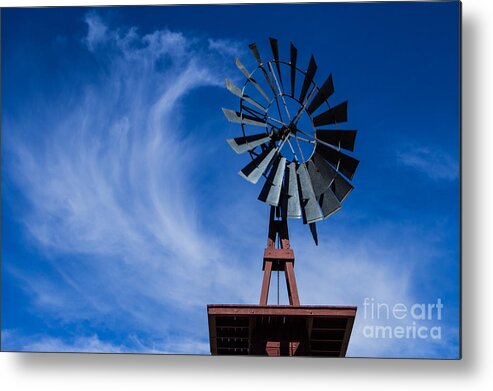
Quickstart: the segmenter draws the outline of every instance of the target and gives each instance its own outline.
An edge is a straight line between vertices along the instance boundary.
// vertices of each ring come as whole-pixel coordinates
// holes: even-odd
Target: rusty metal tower
[[[297,66],[297,50],[291,42],[289,62],[280,60],[277,39],[269,38],[273,59],[263,62],[255,42],[248,46],[258,65],[251,73],[237,58],[236,65],[246,78],[241,89],[226,79],[226,88],[240,99],[239,111],[222,109],[228,121],[241,124],[242,136],[226,140],[237,154],[249,153],[251,160],[238,174],[255,185],[262,176],[267,178],[258,198],[270,206],[270,215],[267,246],[264,251],[263,264],[264,273],[259,305],[208,305],[209,330],[211,353],[217,355],[320,356],[345,357],[357,307],[347,306],[316,306],[300,305],[294,269],[295,256],[289,240],[288,219],[302,219],[309,227],[316,246],[318,242],[316,223],[330,216],[341,208],[342,203],[353,188],[351,181],[359,162],[348,153],[354,150],[356,130],[340,130],[337,125],[347,121],[347,101],[333,106],[327,100],[335,92],[331,74],[320,87],[313,81],[317,70],[315,59],[311,56],[306,72]],[[273,271],[285,273],[289,305],[268,305],[271,275]],[[259,134],[258,128],[264,128]]]

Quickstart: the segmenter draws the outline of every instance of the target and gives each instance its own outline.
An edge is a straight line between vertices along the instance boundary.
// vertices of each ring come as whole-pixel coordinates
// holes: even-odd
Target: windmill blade
[[[324,178],[324,182],[326,183],[328,188],[333,181],[337,175],[337,171],[333,167],[328,164],[322,156],[315,151],[310,161],[313,162],[321,176]],[[325,189],[319,193],[321,194]]]
[[[234,138],[228,139],[226,141],[230,146],[237,154],[241,154],[247,151],[249,151],[271,140],[271,136],[263,133],[253,135]]]
[[[262,63],[258,49],[255,42],[253,42],[249,44],[249,48],[253,55],[257,61],[259,65],[262,65]]]
[[[346,180],[342,176],[337,173],[335,169],[331,166],[316,152],[315,152],[312,159],[313,162],[316,166],[321,175],[323,176],[329,185],[330,190],[336,197],[341,204],[353,189],[353,186]]]
[[[338,147],[351,151],[353,151],[357,132],[356,130],[316,130],[316,139],[332,145]]]
[[[305,76],[300,94],[299,101],[302,104],[304,104],[305,98],[309,88],[312,83],[314,75],[315,75],[317,68],[313,54],[310,59],[310,60],[307,72]]]
[[[264,185],[258,198],[262,201],[272,206],[278,206],[280,198],[282,184],[282,180],[284,176],[286,165],[286,158],[282,157],[278,156],[275,162]]]
[[[298,181],[296,171],[296,163],[292,161],[287,167],[285,178],[285,187],[287,191],[287,218],[301,218],[302,216],[299,194]]]
[[[315,117],[313,121],[316,127],[324,125],[332,125],[337,123],[346,122],[347,120],[347,101],[333,107],[325,112]]]
[[[338,211],[343,207],[340,202],[335,194],[331,189],[327,189],[318,199],[319,204],[321,208],[324,218],[327,218]]]
[[[280,67],[279,57],[278,40],[274,38],[271,37],[269,38],[272,52],[278,75],[279,75],[279,80],[283,91],[284,89],[283,82]]]
[[[329,174],[327,177],[323,175],[313,161],[309,160],[306,164],[309,173],[316,198],[319,204],[323,214],[324,218],[326,218],[337,211],[342,207],[336,197],[329,187],[331,183],[333,178]]]
[[[229,122],[238,123],[256,126],[263,127],[268,127],[267,123],[263,119],[256,117],[244,114],[240,114],[240,113],[230,109],[222,108],[224,114]]]
[[[334,89],[332,77],[331,73],[327,79],[319,90],[317,94],[313,99],[308,107],[307,111],[310,115],[320,107],[324,101],[325,101],[334,93]]]
[[[290,58],[291,78],[291,90],[292,94],[291,95],[293,99],[295,96],[295,84],[296,74],[297,54],[297,50],[291,41],[290,48]]]
[[[312,223],[309,225],[312,236],[315,242],[316,246],[318,246],[318,235],[316,225],[316,223]]]
[[[317,199],[328,189],[331,182],[333,178],[327,178],[322,175],[313,161],[310,160],[305,163],[307,169],[310,176],[313,189],[315,196]]]
[[[312,236],[314,240],[316,246],[318,246],[318,235],[316,225],[316,223],[312,223],[309,225]]]
[[[239,58],[236,58],[235,63],[238,68],[245,76],[254,86],[265,99],[270,103],[271,99],[268,96],[256,81],[251,75],[251,74],[244,66],[241,62]]]
[[[247,70],[238,57],[235,60],[235,64],[237,67],[249,81],[250,80],[252,79],[251,73]]]
[[[259,109],[267,113],[267,109],[248,95],[242,92],[242,90],[227,79],[226,80],[226,86],[229,91],[240,98],[248,102]]]
[[[258,49],[255,42],[252,43],[248,45],[253,55],[257,61],[262,72],[263,73],[266,80],[274,95],[275,96],[277,96],[274,84],[270,78],[266,70],[263,65]]]
[[[312,185],[310,177],[304,162],[298,166],[297,172],[299,181],[299,185],[302,198],[302,202],[301,203],[304,221],[305,225],[319,221],[323,219],[323,215],[319,205],[316,198]]]
[[[267,124],[267,126],[279,129],[282,122],[278,121],[274,118],[266,116],[266,113],[262,113],[246,105],[242,105],[241,110],[242,108],[242,118],[250,119],[255,121],[259,121]],[[235,113],[240,114],[239,111]]]
[[[338,171],[351,180],[358,165],[360,161],[346,154],[331,147],[318,143],[317,144],[314,150],[318,153],[328,162],[334,166]]]
[[[256,184],[262,175],[267,169],[271,162],[275,156],[278,150],[273,143],[242,169],[238,174],[243,177],[251,183]]]
[[[272,37],[269,38],[269,39],[273,56],[276,63],[280,62],[279,61],[279,55],[278,44],[278,40]]]
[[[340,203],[342,203],[349,194],[354,188],[351,184],[348,183],[346,179],[344,179],[341,175],[337,175],[332,183],[330,187],[332,192],[336,196]]]
[[[254,108],[244,105],[243,104],[242,108],[246,113],[250,114],[255,117],[261,119],[263,119],[266,114],[256,110]]]

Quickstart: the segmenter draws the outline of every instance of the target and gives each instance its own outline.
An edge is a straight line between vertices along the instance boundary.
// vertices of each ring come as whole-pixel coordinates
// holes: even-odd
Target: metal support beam
[[[295,306],[300,306],[300,302],[299,298],[294,271],[294,267],[292,262],[284,262],[285,269],[286,283],[287,287],[290,305]]]

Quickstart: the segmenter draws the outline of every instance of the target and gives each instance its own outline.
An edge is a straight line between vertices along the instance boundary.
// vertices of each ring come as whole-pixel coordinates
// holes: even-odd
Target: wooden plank
[[[337,318],[354,318],[356,311],[356,307],[336,307],[302,306],[257,306],[253,305],[247,306],[233,306],[226,305],[222,306],[209,306],[208,311],[209,315],[241,315],[245,316],[250,315],[269,315],[273,316],[277,315],[282,316],[305,316]]]
[[[215,316],[213,316],[209,314],[208,316],[210,344],[210,350],[212,355],[217,355],[217,351],[216,330],[216,325]]]
[[[217,328],[215,329],[248,329],[249,327],[250,326],[245,326],[227,325],[229,326],[224,325],[225,326],[221,325],[215,327]]]
[[[291,305],[299,307],[300,306],[300,302],[294,272],[294,268],[292,262],[285,262],[285,273],[289,299]]]
[[[256,321],[255,317],[251,316],[249,319],[249,325],[248,344],[248,351],[251,355],[254,347],[253,346],[254,341],[253,340],[253,331],[255,327],[256,323]]]
[[[264,273],[261,291],[260,304],[261,305],[265,306],[267,305],[270,283],[272,267],[272,261],[266,261],[264,264]]]
[[[345,333],[341,348],[340,357],[345,357],[347,351],[348,345],[354,322],[354,317],[347,319],[347,322],[346,329]]]
[[[311,356],[311,345],[312,337],[311,339],[312,334],[313,324],[313,319],[312,317],[308,317],[307,319],[306,317],[306,332],[307,336],[306,343],[306,349],[307,355]]]

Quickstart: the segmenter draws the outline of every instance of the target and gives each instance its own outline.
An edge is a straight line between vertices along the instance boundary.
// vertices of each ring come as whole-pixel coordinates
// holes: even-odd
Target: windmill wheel
[[[351,182],[359,161],[343,150],[353,152],[357,130],[340,130],[337,125],[347,121],[347,101],[333,106],[328,101],[334,90],[332,75],[319,87],[314,80],[317,69],[315,58],[311,56],[306,72],[297,66],[297,50],[291,42],[289,62],[280,60],[277,39],[269,38],[273,59],[264,62],[255,43],[250,44],[249,48],[258,65],[252,72],[248,71],[240,60],[236,58],[236,65],[246,79],[241,89],[226,79],[226,88],[239,98],[239,111],[222,108],[227,119],[231,122],[241,124],[242,136],[226,140],[237,154],[250,153],[251,160],[238,174],[255,185],[263,175],[266,179],[258,198],[269,205],[280,208],[282,214],[289,218],[302,218],[305,225],[309,224],[316,243],[316,222],[323,220],[339,210],[342,203],[353,188]]]

